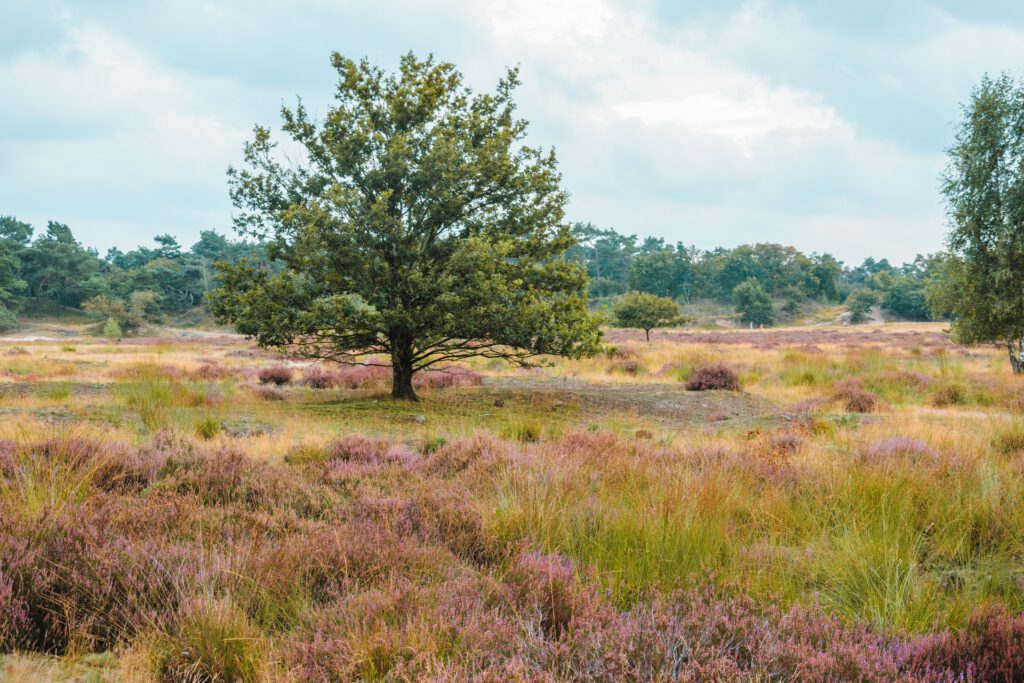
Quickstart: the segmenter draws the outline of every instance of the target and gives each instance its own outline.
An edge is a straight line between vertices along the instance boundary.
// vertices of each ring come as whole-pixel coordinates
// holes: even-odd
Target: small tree
[[[951,229],[947,239],[949,258],[942,269],[946,278],[932,283],[930,298],[933,310],[950,312],[954,318],[952,328],[954,338],[961,343],[1001,342],[1006,345],[1014,374],[1024,373],[1024,85],[1004,75],[997,79],[984,78],[963,110],[963,119],[952,147],[948,152],[949,162],[943,177],[942,190],[946,200]]]
[[[774,321],[774,311],[771,297],[756,278],[749,278],[736,286],[732,291],[732,298],[737,311],[741,316],[742,321],[747,323],[771,325]]]
[[[302,104],[282,110],[283,130],[290,139],[288,159],[276,155],[269,130],[259,127],[245,150],[246,169],[229,171],[232,199],[241,212],[234,221],[239,232],[269,241],[268,255],[285,266],[278,274],[245,262],[220,266],[223,286],[209,296],[212,312],[261,344],[300,356],[351,364],[389,366],[393,371],[392,398],[415,400],[413,373],[440,363],[477,356],[524,364],[540,354],[579,357],[597,352],[600,325],[586,310],[586,272],[563,256],[574,240],[563,218],[566,201],[554,154],[524,145],[528,122],[514,117],[517,72],[511,69],[493,94],[474,95],[453,65],[403,56],[398,73],[388,74],[366,61],[356,62],[335,54],[332,62],[339,75],[334,102],[321,122],[312,119]]]
[[[871,309],[878,303],[879,298],[877,293],[869,289],[861,288],[851,293],[846,300],[847,309],[850,314],[850,322],[856,324],[862,322],[867,319],[870,314]]]
[[[612,317],[615,324],[621,327],[644,329],[646,340],[650,340],[650,329],[678,324],[686,320],[680,315],[679,305],[671,299],[644,292],[630,292],[616,299],[612,307]]]
[[[118,330],[117,337],[123,332],[131,333],[137,330],[146,322],[150,320],[149,309],[155,305],[155,295],[150,291],[134,291],[127,300],[119,299],[105,295],[98,295],[90,299],[83,304],[83,309],[89,312],[106,318],[104,332],[105,336],[112,321]]]

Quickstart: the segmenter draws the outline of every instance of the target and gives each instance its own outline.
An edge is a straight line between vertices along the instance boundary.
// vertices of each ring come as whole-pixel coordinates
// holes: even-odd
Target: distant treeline
[[[932,316],[926,293],[927,284],[942,272],[943,255],[918,256],[912,263],[894,266],[886,260],[869,258],[856,267],[849,267],[829,254],[806,254],[791,246],[769,243],[703,250],[680,243],[672,245],[659,238],[648,237],[640,241],[636,235],[626,235],[588,223],[576,223],[573,228],[578,244],[569,250],[569,257],[584,263],[590,278],[590,297],[598,302],[631,291],[647,292],[686,303],[698,300],[712,300],[734,303],[736,288],[751,281],[778,303],[782,314],[796,315],[807,302],[827,304],[848,303],[855,322],[877,304],[896,315],[911,320],[930,320]]]
[[[805,254],[794,247],[770,243],[703,250],[650,237],[642,239],[580,222],[572,228],[579,242],[568,251],[568,257],[582,262],[589,274],[590,297],[599,304],[629,291],[644,291],[686,303],[702,299],[733,303],[737,287],[752,280],[774,301],[782,316],[797,314],[809,301],[827,304],[847,302],[856,320],[877,303],[894,314],[910,320],[931,320],[925,285],[941,271],[942,256],[918,256],[913,263],[893,267],[887,260],[867,259],[857,267],[849,267],[829,254]],[[214,263],[219,260],[234,262],[242,258],[269,264],[265,243],[231,240],[214,231],[201,231],[199,240],[186,251],[171,234],[156,235],[153,248],[141,247],[125,252],[112,247],[104,256],[80,243],[67,225],[52,221],[39,233],[29,224],[10,216],[0,217],[0,329],[12,329],[23,312],[56,312],[62,309],[88,310],[118,325],[125,333],[145,322],[160,322],[204,304],[205,294],[218,286]]]
[[[139,247],[126,253],[113,247],[102,258],[96,250],[81,245],[67,225],[50,220],[45,230],[37,233],[32,226],[13,217],[0,217],[0,328],[12,329],[21,313],[56,312],[66,308],[91,310],[123,328],[136,326],[142,322],[160,322],[170,315],[180,314],[203,303],[206,293],[217,286],[214,263],[219,260],[235,261],[244,257],[265,263],[267,257],[264,245],[246,241],[233,241],[213,231],[202,232],[198,241],[188,250],[183,249],[172,235],[157,235],[154,248]]]

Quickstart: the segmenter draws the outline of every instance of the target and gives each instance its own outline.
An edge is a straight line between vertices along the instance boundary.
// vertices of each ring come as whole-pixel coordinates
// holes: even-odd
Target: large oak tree
[[[568,195],[562,190],[554,153],[524,144],[528,122],[516,117],[513,92],[518,83],[517,70],[509,70],[492,94],[472,93],[452,64],[405,55],[396,74],[334,54],[331,60],[340,77],[332,104],[322,120],[314,119],[302,103],[281,109],[287,144],[279,149],[266,128],[259,127],[245,149],[245,168],[229,170],[232,199],[239,210],[235,226],[244,234],[269,241],[269,255],[285,265],[278,273],[249,264],[221,265],[223,285],[211,298],[213,312],[262,344],[305,357],[355,364],[387,364],[393,369],[393,398],[414,399],[413,373],[444,362],[478,356],[524,363],[542,354],[578,357],[596,352],[599,341],[598,323],[586,312],[586,274],[563,254],[574,241],[562,217]]]

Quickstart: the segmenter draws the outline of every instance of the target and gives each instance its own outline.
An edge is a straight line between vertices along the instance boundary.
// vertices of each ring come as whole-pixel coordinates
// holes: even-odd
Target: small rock
[[[505,406],[505,404],[504,400],[499,398],[495,400],[493,405],[500,408]]]

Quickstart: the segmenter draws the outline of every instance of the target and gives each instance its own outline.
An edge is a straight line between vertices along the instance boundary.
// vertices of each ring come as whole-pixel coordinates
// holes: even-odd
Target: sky
[[[254,124],[277,126],[280,107],[300,96],[314,114],[327,112],[336,78],[328,60],[333,50],[392,69],[409,49],[455,63],[475,90],[491,90],[507,66],[520,66],[519,113],[531,121],[529,143],[556,149],[570,202],[567,219],[706,248],[757,242],[789,243],[807,252],[828,252],[853,265],[868,256],[902,262],[941,249],[947,225],[938,183],[964,102],[985,72],[1024,75],[1024,3],[1017,1],[863,0],[857,2],[733,0],[259,0],[148,2],[144,0],[0,0],[0,215],[14,215],[43,229],[48,219],[67,223],[86,246],[131,248],[167,231],[188,246],[204,228],[230,233],[232,210],[224,171],[239,161]]]

